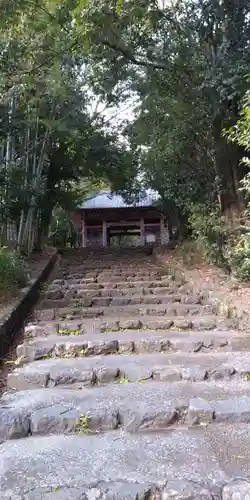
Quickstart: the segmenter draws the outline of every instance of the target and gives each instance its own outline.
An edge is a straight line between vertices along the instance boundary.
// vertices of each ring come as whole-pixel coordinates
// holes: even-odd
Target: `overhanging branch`
[[[120,46],[106,39],[101,43],[105,46],[111,49],[120,54],[128,61],[136,65],[141,67],[150,68],[154,70],[168,71],[170,70],[170,66],[161,61],[152,61],[136,57],[131,53],[129,49]],[[180,70],[182,74],[182,78],[184,78],[184,74],[188,79],[189,82],[192,77],[192,73],[187,69],[188,68],[183,66],[179,66],[176,61],[171,62],[176,68],[176,69]]]
[[[155,69],[161,70],[165,70],[169,69],[167,65],[162,62],[156,62],[150,61],[143,59],[139,59],[133,55],[130,51],[125,48],[118,46],[115,44],[107,40],[106,40],[104,41],[103,42],[104,46],[108,47],[113,50],[119,53],[126,59],[132,63],[138,66]]]

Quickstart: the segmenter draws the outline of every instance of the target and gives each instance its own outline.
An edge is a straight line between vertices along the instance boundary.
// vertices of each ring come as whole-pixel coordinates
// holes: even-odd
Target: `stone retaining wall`
[[[38,300],[42,285],[47,281],[59,257],[59,255],[56,251],[51,257],[40,274],[31,285],[26,293],[14,307],[12,311],[5,316],[0,321],[0,363],[1,365],[8,351],[13,340],[22,327]]]

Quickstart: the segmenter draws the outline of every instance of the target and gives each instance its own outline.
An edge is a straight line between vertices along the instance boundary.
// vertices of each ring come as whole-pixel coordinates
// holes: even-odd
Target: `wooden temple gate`
[[[72,218],[78,229],[78,245],[82,247],[106,247],[110,246],[112,237],[119,235],[135,235],[139,237],[139,244],[142,246],[148,243],[160,245],[165,244],[168,238],[166,223],[166,219],[162,213],[156,208],[150,204],[150,200],[136,206],[128,206],[116,195],[111,198],[110,192],[104,191],[83,203],[81,207],[75,211]]]

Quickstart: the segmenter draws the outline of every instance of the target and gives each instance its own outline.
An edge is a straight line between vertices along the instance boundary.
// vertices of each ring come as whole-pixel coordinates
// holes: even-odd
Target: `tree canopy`
[[[139,95],[139,103],[135,120],[126,130],[133,148],[141,151],[141,169],[152,186],[161,190],[163,196],[171,199],[183,210],[189,210],[190,203],[211,203],[218,199],[223,211],[241,209],[242,201],[239,189],[239,181],[245,174],[245,167],[239,164],[243,151],[237,144],[228,143],[221,131],[236,123],[242,98],[248,87],[246,76],[249,72],[250,54],[249,50],[250,20],[250,6],[248,1],[181,0],[168,2],[150,1],[121,1],[113,2],[92,0],[79,5],[75,19],[80,32],[87,33],[92,45],[92,77],[107,100],[115,99],[122,88]]]
[[[69,210],[84,194],[86,189],[82,189],[80,180],[88,179],[95,183],[97,179],[112,183],[114,189],[126,184],[126,178],[132,176],[136,165],[127,146],[120,141],[115,134],[103,129],[101,116],[90,114],[87,89],[87,68],[86,55],[82,49],[78,52],[78,35],[73,27],[70,6],[59,2],[23,0],[19,2],[9,2],[3,5],[2,27],[0,41],[2,49],[0,58],[1,72],[0,84],[1,110],[0,139],[1,143],[0,172],[1,184],[0,197],[1,219],[1,236],[9,238],[12,230],[18,246],[22,246],[30,252],[34,245],[34,241],[40,242],[42,235],[47,234],[53,208],[58,204]]]
[[[244,200],[238,184],[246,175],[248,166],[240,160],[245,154],[246,144],[241,141],[230,141],[223,131],[235,126],[239,118],[242,100],[249,87],[248,75],[250,64],[250,6],[248,0],[18,0],[6,0],[1,3],[0,107],[1,111],[0,136],[0,203],[2,236],[14,228],[18,245],[30,250],[47,232],[53,209],[58,204],[68,209],[83,195],[89,182],[107,181],[114,190],[130,194],[137,191],[139,185],[156,189],[161,196],[163,207],[173,216],[186,221],[196,204],[210,208],[218,202],[221,212],[229,216],[242,211]],[[94,108],[94,102],[101,102],[107,110],[126,105],[131,107],[131,117],[115,129],[107,127],[104,113]]]

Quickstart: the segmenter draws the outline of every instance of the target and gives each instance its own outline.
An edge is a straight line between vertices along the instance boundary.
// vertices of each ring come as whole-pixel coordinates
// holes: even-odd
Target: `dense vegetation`
[[[1,2],[0,31],[0,97],[0,217],[1,242],[12,240],[15,247],[29,253],[36,247],[40,247],[50,232],[55,240],[58,236],[50,226],[52,214],[70,210],[94,185],[104,182],[128,196],[136,196],[139,183],[157,190],[161,196],[161,205],[169,216],[170,224],[178,227],[178,234],[183,237],[193,236],[210,260],[226,267],[236,266],[238,277],[246,279],[250,276],[250,243],[247,230],[240,227],[240,220],[247,207],[247,194],[250,190],[248,150],[250,146],[250,100],[248,75],[250,71],[250,5],[248,0],[6,0]],[[131,118],[120,121],[118,130],[107,117],[116,106],[131,107]],[[105,113],[99,111],[99,102],[106,109]]]
[[[4,246],[0,247],[0,301],[3,297],[5,300],[9,298],[21,288],[26,286],[28,283],[28,271],[25,264],[24,260],[20,256],[18,252],[14,250]]]

